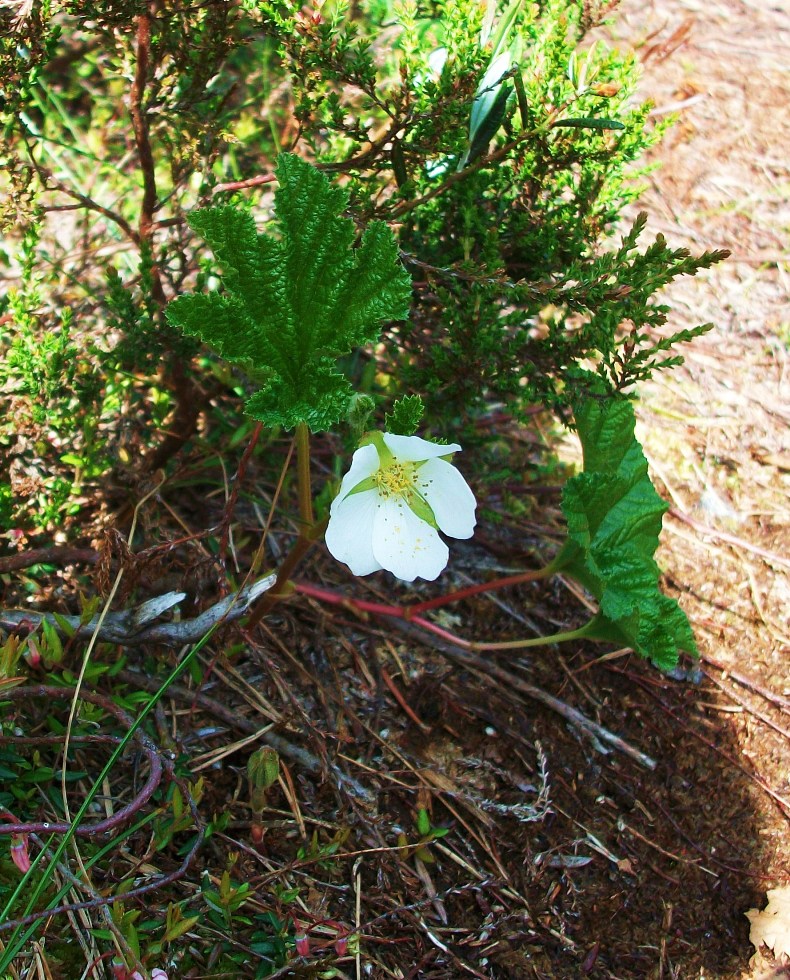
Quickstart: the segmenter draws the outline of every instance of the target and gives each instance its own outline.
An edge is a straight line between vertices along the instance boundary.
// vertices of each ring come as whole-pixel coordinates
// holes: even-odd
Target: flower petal
[[[330,518],[325,535],[326,545],[332,555],[338,560],[347,564],[355,575],[367,575],[384,567],[375,558],[372,546],[374,530],[374,522],[380,503],[379,493],[373,489],[361,493],[336,497],[330,508]],[[353,471],[353,467],[344,479],[344,484]]]
[[[353,455],[351,466],[343,478],[338,495],[333,502],[333,507],[353,490],[359,484],[374,474],[380,467],[378,452],[373,445],[367,445],[356,450]]]
[[[442,459],[430,459],[419,467],[415,484],[417,489],[431,507],[437,524],[442,532],[456,538],[468,538],[472,536],[476,521],[475,515],[476,500],[466,481],[456,467]]]
[[[433,581],[446,566],[449,556],[448,548],[433,528],[416,516],[400,497],[381,498],[374,520],[372,546],[375,558],[380,565],[404,581],[410,582],[419,577]]]
[[[398,460],[406,462],[418,462],[441,456],[448,455],[461,450],[461,446],[457,444],[439,445],[428,441],[416,436],[402,436],[385,433],[383,437],[385,444]]]

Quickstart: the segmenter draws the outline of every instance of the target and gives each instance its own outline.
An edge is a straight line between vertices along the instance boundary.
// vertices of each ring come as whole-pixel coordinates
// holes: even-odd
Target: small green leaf
[[[248,760],[247,772],[250,783],[257,788],[269,789],[277,780],[279,775],[279,756],[276,750],[268,746],[264,746],[253,753]]]
[[[84,463],[84,458],[73,453],[65,453],[60,457],[60,461],[66,465],[77,467],[82,467]]]
[[[600,130],[625,130],[624,124],[616,120],[606,118],[592,117],[581,117],[579,118],[570,118],[559,120],[553,123],[552,128],[563,127]]]
[[[63,616],[54,611],[53,616],[58,625],[64,633],[66,637],[70,638],[75,635],[76,631],[72,624]]]
[[[356,231],[352,220],[342,215],[349,201],[346,192],[298,157],[283,153],[278,159],[275,209],[279,232],[277,237],[257,233],[253,216],[230,205],[194,212],[189,224],[206,239],[223,271],[223,292],[178,297],[165,311],[170,322],[214,347],[223,357],[252,371],[264,385],[246,402],[246,412],[261,422],[291,428],[304,420],[313,430],[326,429],[344,415],[352,390],[350,383],[335,367],[336,358],[359,346],[376,342],[383,322],[404,318],[408,312],[412,282],[398,259],[396,240],[384,222],[372,221],[355,249]]]
[[[44,659],[54,664],[61,662],[63,655],[63,647],[59,636],[54,626],[46,620],[42,620],[41,624],[42,632],[42,652]]]
[[[409,178],[404,151],[401,143],[398,139],[394,139],[390,153],[390,158],[397,186],[402,189],[408,182]]]

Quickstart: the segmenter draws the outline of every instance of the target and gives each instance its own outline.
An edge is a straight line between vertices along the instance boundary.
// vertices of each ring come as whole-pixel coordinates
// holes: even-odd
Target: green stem
[[[527,131],[529,124],[529,115],[527,98],[522,77],[518,70],[513,77],[521,121],[522,129]]]
[[[588,623],[576,630],[559,632],[548,636],[503,642],[489,643],[469,643],[469,649],[476,651],[487,651],[510,650],[549,645],[589,637],[588,628],[591,624]]]
[[[309,429],[305,422],[297,423],[295,436],[297,457],[297,485],[300,526],[298,537],[279,568],[275,584],[261,599],[253,609],[245,626],[250,629],[257,625],[274,604],[289,594],[291,590],[287,587],[293,572],[302,559],[321,536],[326,527],[327,521],[323,521],[316,526],[313,509],[311,486]]]
[[[299,514],[304,528],[300,531],[300,536],[311,531],[314,523],[310,469],[310,452],[309,429],[305,422],[299,422],[296,427],[297,473]]]

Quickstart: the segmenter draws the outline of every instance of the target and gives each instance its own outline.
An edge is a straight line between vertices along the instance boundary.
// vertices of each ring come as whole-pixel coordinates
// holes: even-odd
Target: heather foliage
[[[158,428],[170,414],[181,430],[194,422],[196,346],[161,313],[166,303],[194,286],[199,293],[218,271],[204,252],[200,209],[239,205],[262,225],[271,209],[270,182],[281,150],[293,150],[331,177],[359,231],[385,221],[393,230],[413,286],[409,317],[400,308],[385,327],[386,359],[373,365],[365,342],[343,367],[351,383],[383,398],[383,408],[401,393],[420,392],[429,422],[465,426],[499,400],[517,417],[542,402],[570,421],[574,398],[601,385],[613,396],[628,392],[655,369],[677,363],[672,344],[693,335],[664,329],[669,312],[654,296],[674,276],[692,274],[721,257],[640,242],[641,219],[618,244],[610,238],[624,206],[639,193],[639,157],[661,133],[634,97],[636,70],[632,56],[584,39],[611,5],[559,0],[505,5],[459,0],[436,4],[382,0],[359,8],[332,2],[307,10],[291,0],[161,6],[152,17],[143,3],[49,1],[22,12],[4,10],[1,47],[5,262],[17,281],[4,297],[2,383],[10,410],[0,428],[0,443],[16,465],[3,490],[18,518],[44,526],[76,509],[83,480],[154,447]],[[218,386],[232,379],[214,366]]]

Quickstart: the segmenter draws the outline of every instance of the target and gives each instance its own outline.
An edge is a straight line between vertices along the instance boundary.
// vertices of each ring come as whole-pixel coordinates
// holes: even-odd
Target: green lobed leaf
[[[406,318],[411,294],[411,281],[398,259],[397,243],[385,222],[371,222],[356,249],[354,221],[342,215],[349,201],[345,190],[332,185],[322,173],[297,157],[283,152],[278,159],[275,210],[279,232],[277,237],[258,233],[252,215],[229,205],[196,211],[190,218],[190,226],[207,240],[222,271],[223,292],[182,296],[171,303],[165,311],[170,322],[214,347],[224,357],[265,378],[264,386],[246,402],[246,412],[264,423],[291,428],[303,420],[314,430],[329,428],[344,414],[352,389],[346,378],[335,369],[335,359],[358,346],[376,342],[383,322]]]
[[[585,630],[589,637],[627,644],[662,668],[670,668],[677,662],[679,650],[698,653],[689,622],[677,602],[659,591],[659,569],[654,558],[661,530],[662,516],[667,508],[651,483],[644,454],[634,434],[635,420],[631,402],[587,399],[575,411],[575,420],[583,448],[584,472],[569,480],[563,490],[562,509],[568,525],[568,541],[551,566],[573,576],[599,600],[599,612]]]

